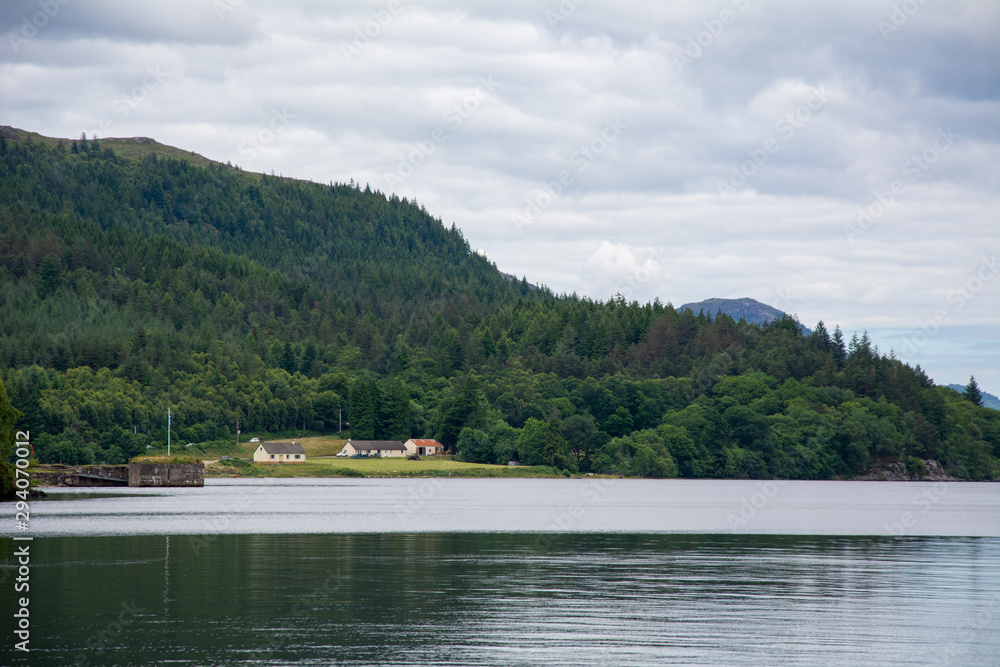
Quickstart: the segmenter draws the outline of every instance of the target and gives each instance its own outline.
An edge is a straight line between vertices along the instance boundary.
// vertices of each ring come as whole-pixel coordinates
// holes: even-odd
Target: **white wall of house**
[[[304,454],[299,455],[291,454],[269,454],[262,444],[254,451],[253,458],[254,462],[277,463],[300,463],[305,462],[306,458]]]
[[[358,455],[365,456],[396,457],[404,457],[408,454],[408,450],[376,449],[358,449],[354,444],[349,442],[341,449],[349,456],[354,456]]]
[[[407,450],[378,450],[379,457],[405,457],[407,454]]]

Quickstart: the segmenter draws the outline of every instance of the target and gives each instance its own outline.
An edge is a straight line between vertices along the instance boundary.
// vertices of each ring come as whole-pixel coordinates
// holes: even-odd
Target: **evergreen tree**
[[[286,342],[283,347],[280,364],[282,368],[292,375],[297,371],[297,365],[294,347],[291,342]]]
[[[352,439],[363,440],[375,440],[378,428],[379,406],[376,399],[374,382],[366,378],[361,378],[356,381],[351,390],[349,411],[350,431]]]
[[[847,352],[843,333],[839,325],[836,325],[832,339],[832,348],[835,362],[838,369],[842,368],[847,356]]]
[[[830,347],[831,343],[830,337],[826,329],[824,322],[821,319],[816,325],[813,331],[811,338],[816,348],[825,352]]]
[[[983,405],[983,395],[974,377],[975,376],[970,376],[970,380],[963,395],[965,399],[973,403],[974,405],[982,407]]]
[[[411,437],[412,421],[410,406],[410,399],[406,389],[402,382],[394,378],[388,382],[387,387],[382,391],[380,428],[379,439],[406,441]]]
[[[299,369],[304,375],[311,377],[315,377],[315,372],[314,365],[316,361],[317,353],[316,345],[311,340],[306,346],[302,354]]]
[[[479,383],[475,376],[470,375],[466,378],[457,395],[452,401],[442,404],[443,409],[438,432],[440,442],[450,448],[456,445],[461,430],[466,427],[477,428],[482,426],[485,417]]]
[[[496,354],[497,350],[494,338],[489,328],[487,328],[483,334],[482,341],[483,353],[487,359]]]
[[[972,479],[1000,478],[1000,415],[935,387],[922,370],[880,353],[867,334],[852,341],[850,363],[839,326],[824,347],[824,323],[807,339],[790,317],[764,327],[617,297],[603,304],[508,278],[470,248],[456,227],[450,230],[409,201],[344,184],[324,185],[246,174],[225,165],[202,166],[153,154],[126,158],[84,139],[76,153],[27,139],[0,146],[0,375],[42,462],[113,462],[166,439],[161,406],[172,402],[176,436],[203,443],[239,417],[244,431],[334,430],[342,403],[354,438],[402,438],[418,432],[437,433],[451,447],[468,428],[477,453],[487,432],[493,457],[509,461],[521,441],[524,456],[540,463],[618,474],[671,475],[673,456],[686,476],[774,476],[817,479],[846,475],[900,453],[939,460],[956,476]],[[728,390],[730,376],[759,386],[745,396]],[[574,455],[563,463],[554,413]],[[477,376],[455,376],[472,367]]]
[[[63,270],[60,261],[51,255],[45,255],[42,259],[38,267],[38,285],[37,290],[41,299],[54,295],[62,285],[62,274]]]

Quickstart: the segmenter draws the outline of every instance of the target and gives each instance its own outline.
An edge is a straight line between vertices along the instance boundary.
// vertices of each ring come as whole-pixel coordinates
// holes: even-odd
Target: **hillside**
[[[119,462],[165,442],[165,406],[172,406],[176,441],[231,443],[235,428],[262,434],[335,433],[341,414],[355,439],[437,437],[472,462],[520,461],[573,471],[645,476],[834,478],[861,475],[883,460],[906,460],[917,476],[919,459],[939,460],[950,475],[990,480],[1000,475],[1000,413],[974,406],[902,362],[879,355],[865,335],[848,341],[821,323],[806,337],[786,315],[762,325],[655,303],[599,302],[568,296],[506,276],[468,245],[458,228],[447,228],[416,203],[348,183],[321,184],[249,173],[150,142],[55,140],[12,130],[0,133],[0,355],[4,385],[43,462]]]
[[[995,410],[1000,410],[1000,397],[986,392],[982,392],[983,402],[984,407]],[[947,387],[961,394],[965,392],[966,387],[958,384],[948,384]]]

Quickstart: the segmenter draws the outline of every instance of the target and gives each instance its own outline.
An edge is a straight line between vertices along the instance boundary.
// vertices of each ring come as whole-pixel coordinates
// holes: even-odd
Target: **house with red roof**
[[[419,455],[419,456],[443,454],[445,450],[444,446],[439,442],[433,439],[411,439],[403,443],[409,455]]]

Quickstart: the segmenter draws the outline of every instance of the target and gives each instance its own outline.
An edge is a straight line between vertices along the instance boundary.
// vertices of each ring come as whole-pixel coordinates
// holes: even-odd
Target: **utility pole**
[[[338,434],[342,432],[342,408],[338,408]]]
[[[237,448],[238,450],[239,442],[240,429],[239,424],[239,418],[237,414],[236,421],[236,442]]]
[[[168,459],[171,455],[171,421],[172,423],[171,412],[169,406],[168,407]]]

